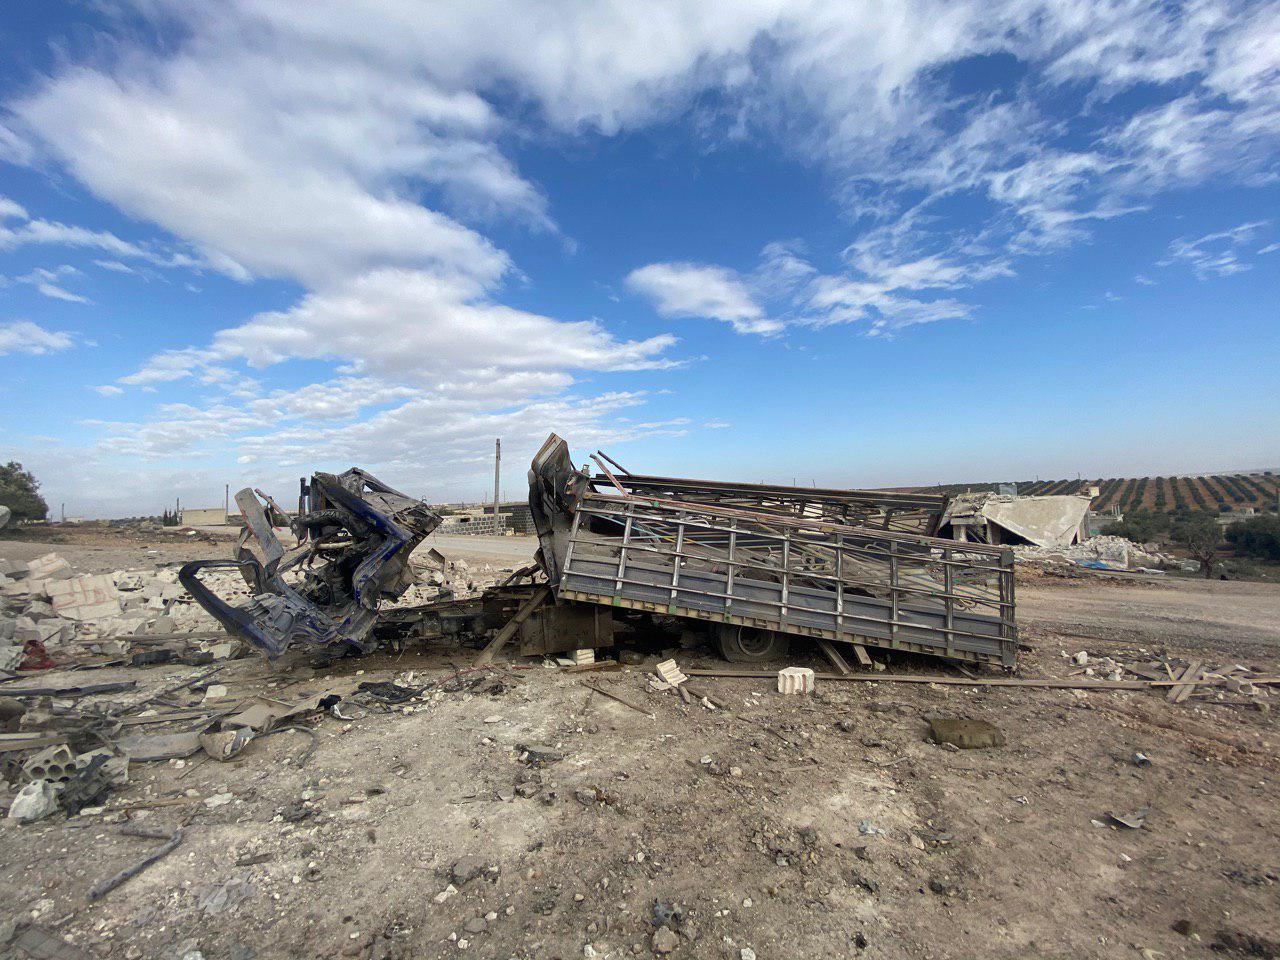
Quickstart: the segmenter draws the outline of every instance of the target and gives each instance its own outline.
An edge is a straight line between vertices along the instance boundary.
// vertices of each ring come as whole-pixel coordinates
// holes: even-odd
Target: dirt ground
[[[1195,699],[1173,705],[1160,693],[821,681],[813,697],[780,697],[767,679],[690,679],[723,710],[650,689],[649,670],[668,655],[687,668],[725,666],[706,645],[656,633],[638,638],[642,662],[614,672],[571,673],[527,659],[468,674],[474,650],[438,647],[345,660],[314,670],[305,655],[232,661],[217,677],[233,698],[352,692],[359,682],[396,679],[429,688],[407,708],[355,710],[254,742],[236,759],[132,763],[130,781],[101,813],[0,825],[0,900],[10,921],[31,921],[94,957],[125,958],[484,957],[554,958],[652,956],[731,958],[1140,958],[1280,956],[1280,840],[1276,709]],[[1024,639],[1020,676],[1069,676],[1064,651],[1132,659],[1190,655],[1280,673],[1280,586],[1184,581],[1031,580],[1018,588]],[[165,666],[42,674],[41,683],[138,679],[138,689],[88,701],[134,701],[207,669]],[[193,544],[197,551],[111,554],[109,544],[58,544],[53,548],[86,571],[226,552],[226,544]],[[954,752],[925,741],[929,718],[987,718],[1004,732],[1005,746]],[[518,566],[533,540],[459,537],[427,541],[453,559]],[[178,849],[94,903],[86,892],[163,841],[121,835],[126,822],[164,834],[183,828]],[[890,673],[960,675],[932,662],[904,657],[887,661]],[[1108,825],[1108,816],[1150,808],[1140,830]],[[788,663],[827,669],[811,650],[795,649]],[[32,544],[0,543],[0,557],[24,558]],[[677,933],[655,942],[655,918]],[[173,695],[178,705],[199,703],[199,692]]]

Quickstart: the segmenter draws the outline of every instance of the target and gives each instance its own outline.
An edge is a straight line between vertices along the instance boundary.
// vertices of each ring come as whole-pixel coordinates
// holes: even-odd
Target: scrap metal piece
[[[236,495],[248,525],[236,561],[195,561],[182,566],[178,579],[197,602],[235,636],[241,637],[273,659],[295,642],[317,645],[347,645],[366,653],[375,643],[370,636],[381,600],[399,598],[413,581],[407,558],[416,546],[440,524],[442,517],[422,501],[396,491],[361,469],[353,468],[340,475],[317,473],[303,487],[299,514],[290,523],[299,545],[287,551],[273,530],[284,514],[268,497],[265,506],[251,488]],[[245,603],[235,607],[220,598],[199,579],[200,570],[238,568],[255,594]]]

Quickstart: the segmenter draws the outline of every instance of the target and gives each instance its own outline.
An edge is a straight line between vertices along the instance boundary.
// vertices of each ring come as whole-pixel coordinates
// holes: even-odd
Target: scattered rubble
[[[1097,535],[1066,547],[1045,547],[1029,545],[1021,545],[1012,547],[1019,563],[1071,563],[1081,566],[1106,570],[1173,569],[1178,565],[1175,559],[1121,537],[1108,535]]]

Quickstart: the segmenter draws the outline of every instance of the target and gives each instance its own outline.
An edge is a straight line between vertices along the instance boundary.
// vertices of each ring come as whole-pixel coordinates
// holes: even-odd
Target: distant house
[[[227,510],[223,507],[215,508],[185,508],[181,511],[180,524],[184,526],[219,526],[226,525],[228,520]]]

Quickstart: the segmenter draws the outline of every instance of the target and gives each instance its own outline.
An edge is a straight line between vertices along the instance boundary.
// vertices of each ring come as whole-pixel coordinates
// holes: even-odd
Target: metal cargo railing
[[[885,648],[917,652],[1012,668],[1016,661],[1017,633],[1014,612],[1013,556],[1011,550],[891,531],[677,500],[587,492],[577,503],[560,574],[559,597]]]

